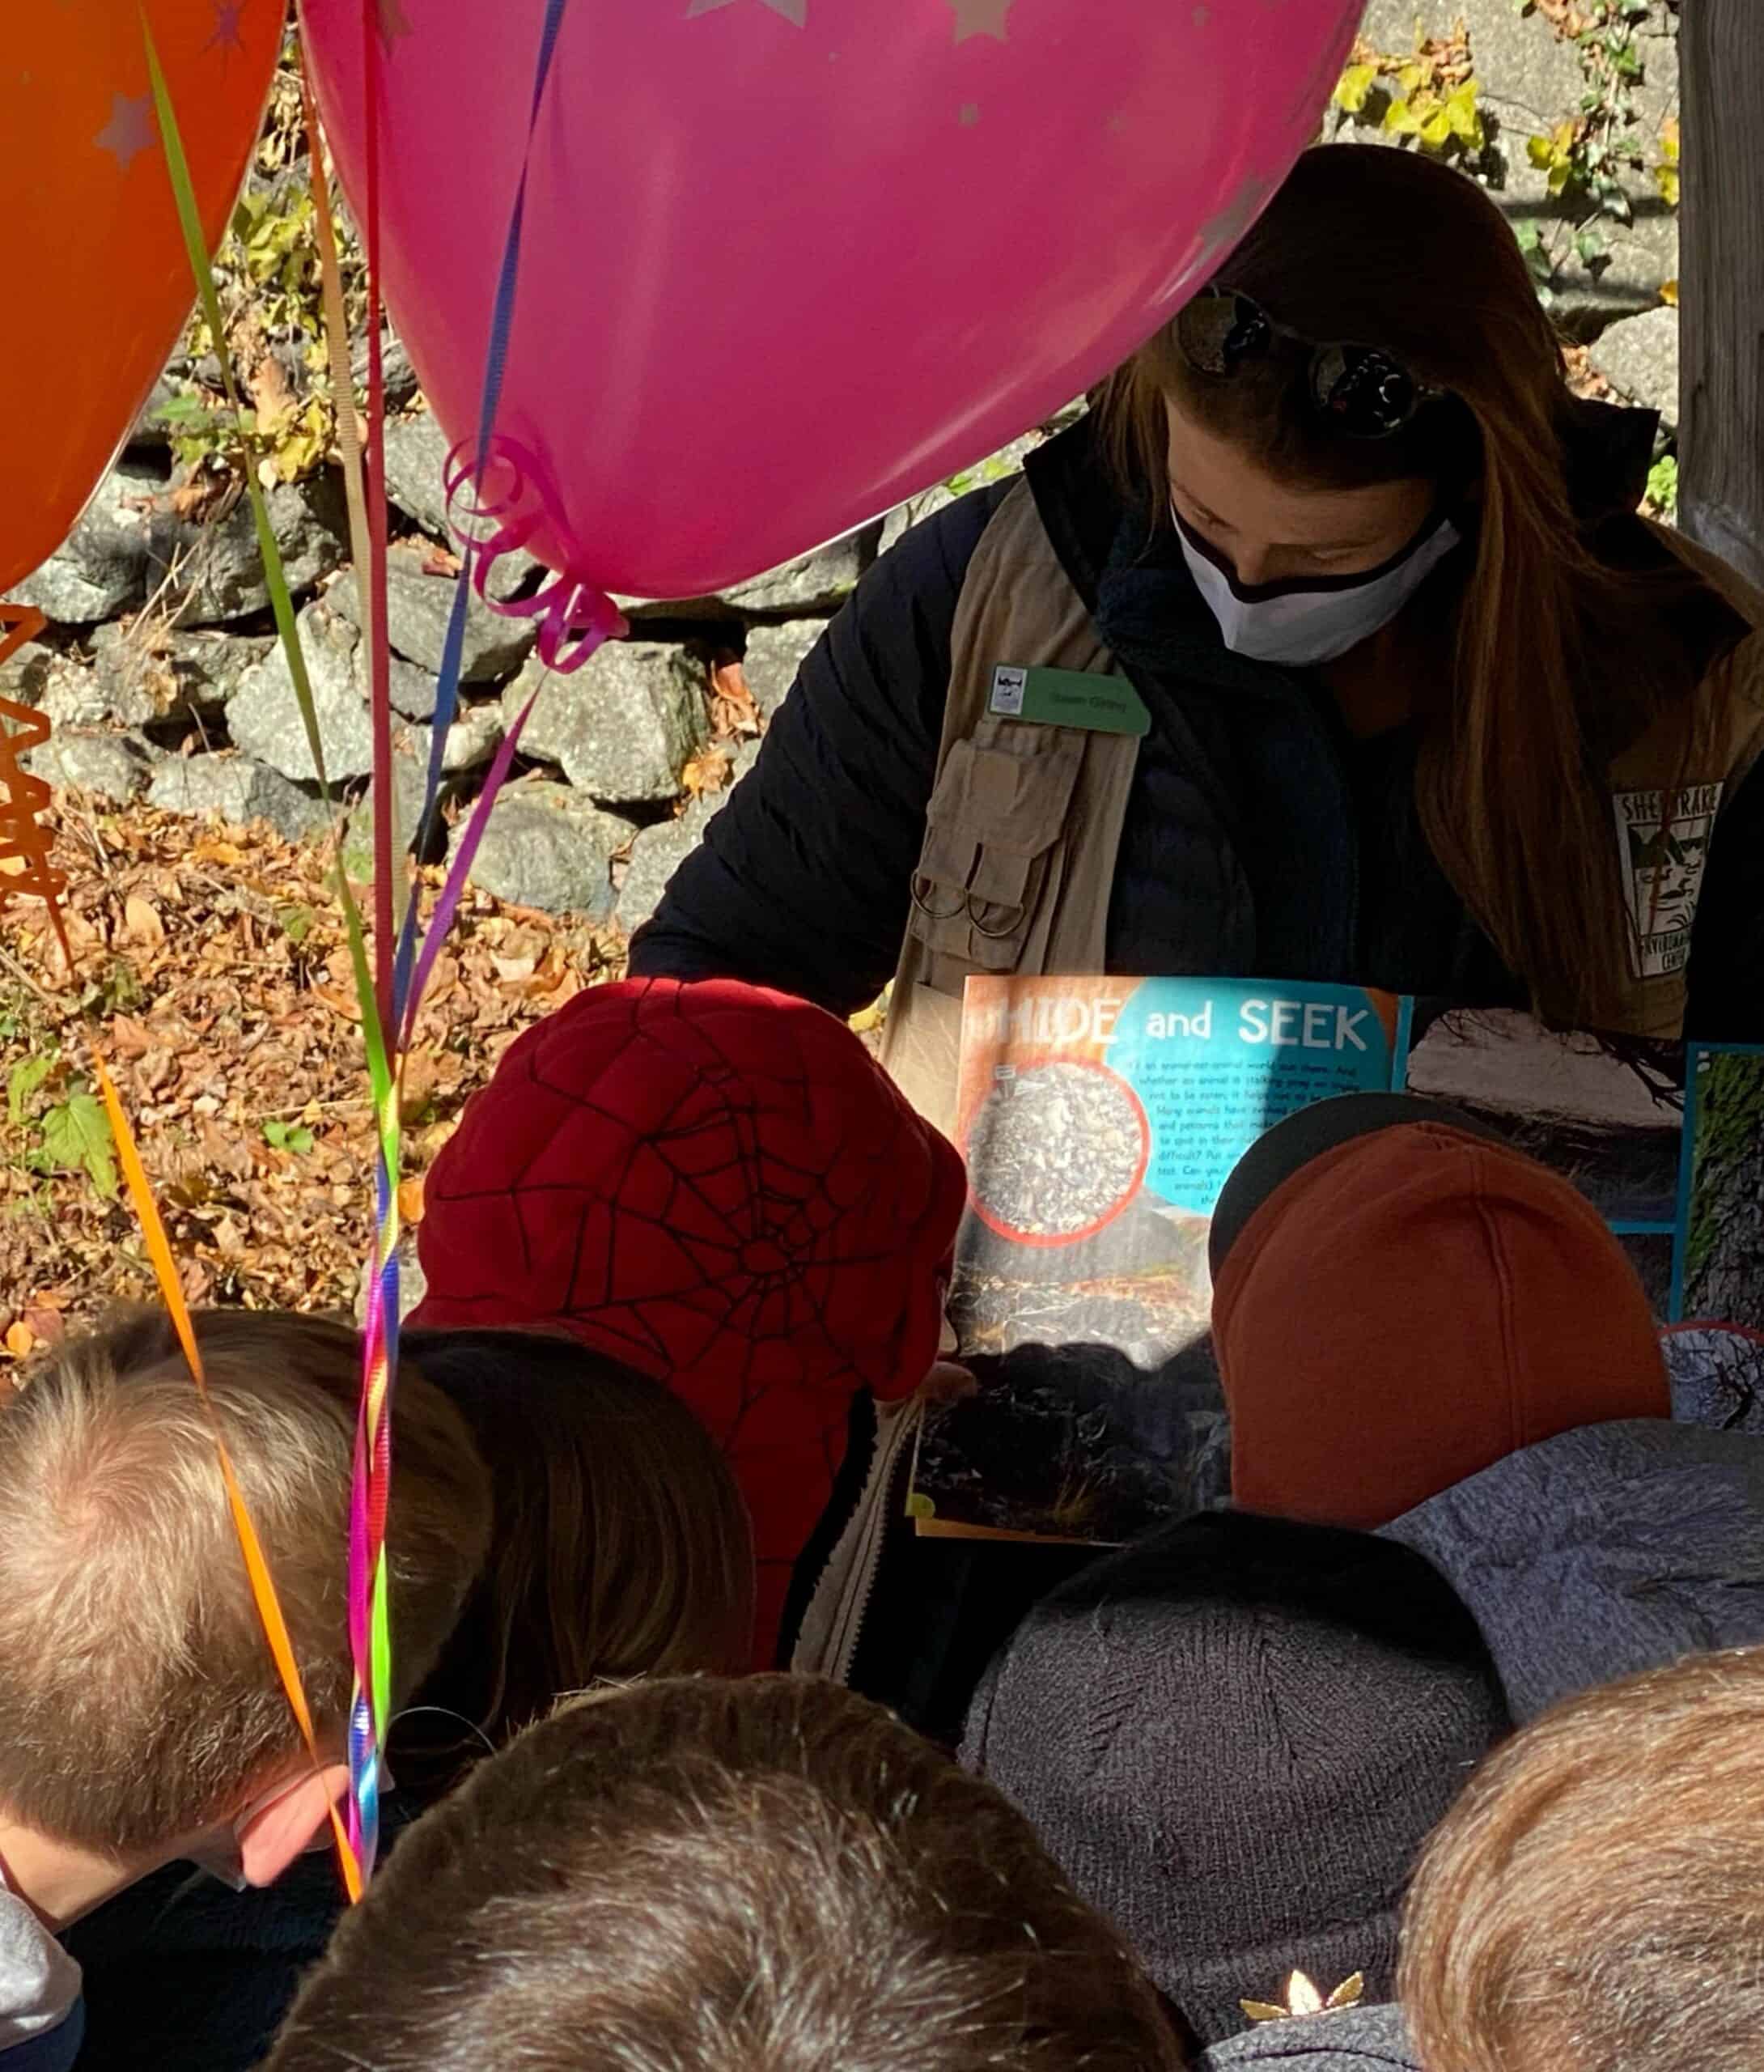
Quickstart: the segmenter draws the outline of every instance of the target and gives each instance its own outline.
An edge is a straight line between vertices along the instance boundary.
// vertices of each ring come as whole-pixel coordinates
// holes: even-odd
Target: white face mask
[[[1443,559],[1462,542],[1450,520],[1443,520],[1391,561],[1365,574],[1243,586],[1213,558],[1217,550],[1203,545],[1177,515],[1178,537],[1190,572],[1219,626],[1226,648],[1249,659],[1296,667],[1317,665],[1342,656],[1390,622]]]

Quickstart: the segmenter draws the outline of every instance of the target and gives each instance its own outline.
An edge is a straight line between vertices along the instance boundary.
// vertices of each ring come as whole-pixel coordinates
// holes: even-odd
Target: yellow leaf
[[[1550,138],[1541,135],[1533,135],[1528,139],[1527,154],[1529,163],[1537,169],[1550,168],[1555,157],[1555,148]]]
[[[1380,127],[1388,134],[1398,136],[1415,134],[1419,130],[1419,121],[1408,100],[1400,96],[1393,97]]]
[[[861,1035],[870,1033],[880,1027],[885,1020],[887,1008],[886,999],[879,1000],[850,1018],[848,1025],[854,1032]]]
[[[1396,74],[1398,85],[1405,95],[1412,96],[1426,85],[1428,79],[1428,69],[1424,64],[1412,62],[1400,67]]]
[[[1659,142],[1661,160],[1665,164],[1677,166],[1680,162],[1681,139],[1680,126],[1677,118],[1669,118],[1662,125],[1659,137]]]
[[[29,1355],[36,1344],[36,1334],[28,1324],[21,1320],[12,1323],[6,1331],[3,1340],[6,1351],[15,1358],[22,1360]]]
[[[1481,146],[1484,127],[1478,106],[1478,89],[1476,82],[1471,79],[1457,88],[1447,98],[1445,110],[1452,132],[1474,147]]]
[[[1338,83],[1334,97],[1336,105],[1350,114],[1358,114],[1363,110],[1378,76],[1376,66],[1369,64],[1355,64],[1346,68]]]
[[[1418,131],[1419,140],[1426,149],[1438,151],[1446,145],[1452,134],[1452,126],[1448,112],[1441,107],[1429,113],[1422,121]]]
[[[125,902],[125,921],[127,932],[133,940],[151,946],[163,944],[166,939],[166,931],[158,911],[151,902],[138,894],[129,894]]]
[[[1251,2022],[1259,2023],[1279,2021],[1287,2019],[1287,2010],[1284,2007],[1250,1999],[1243,1999],[1239,2003],[1242,2010]]]
[[[421,1222],[424,1211],[423,1182],[420,1177],[413,1176],[401,1180],[397,1191],[398,1208],[401,1218],[405,1224],[414,1226]]]
[[[1668,306],[1676,308],[1679,304],[1679,283],[1676,278],[1662,284],[1659,291],[1660,301]]]
[[[1365,1978],[1363,1972],[1357,1971],[1338,1985],[1329,1996],[1326,2005],[1329,2010],[1336,2010],[1358,2004],[1362,2000],[1365,1988]]]
[[[1662,198],[1669,207],[1676,208],[1679,206],[1681,193],[1681,181],[1679,172],[1674,164],[1664,163],[1656,168],[1655,177],[1656,186]]]

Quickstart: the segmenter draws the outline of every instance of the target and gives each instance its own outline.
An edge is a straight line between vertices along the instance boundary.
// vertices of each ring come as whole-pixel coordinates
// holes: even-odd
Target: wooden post
[[[1754,582],[1764,585],[1764,9],[1758,0],[1686,0],[1678,29],[1682,105],[1681,319],[1680,524],[1692,537],[1723,556]]]

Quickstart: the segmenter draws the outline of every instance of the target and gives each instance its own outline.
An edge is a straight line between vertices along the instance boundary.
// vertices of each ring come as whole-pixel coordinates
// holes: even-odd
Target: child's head
[[[417,1777],[416,1752],[469,1754],[456,1730],[469,1721],[469,1743],[502,1742],[551,1710],[559,1696],[603,1679],[656,1674],[733,1671],[748,1666],[753,1614],[753,1557],[746,1512],[723,1456],[693,1412],[664,1386],[566,1338],[503,1331],[408,1331],[401,1365],[438,1386],[466,1423],[494,1490],[494,1522],[486,1569],[430,1677],[416,1696],[419,1708],[392,1747],[395,1775]]]
[[[36,1369],[0,1412],[0,1804],[7,1817],[46,1836],[127,1865],[146,1866],[248,1815],[279,1788],[311,1776],[301,1739],[268,1651],[218,1471],[214,1433],[167,1318],[144,1312],[71,1344]],[[343,1564],[360,1355],[355,1333],[307,1318],[210,1313],[198,1323],[214,1410],[269,1561],[325,1759],[341,1757],[350,1691]],[[491,1508],[487,1473],[457,1412],[419,1378],[400,1402],[396,1499],[388,1538],[399,1692],[412,1690],[438,1658],[484,1558]],[[324,1818],[323,1795],[307,1811],[307,1832],[289,1841],[290,1854]]]
[[[1400,1993],[1427,2072],[1725,2072],[1757,2062],[1764,2024],[1764,1650],[1701,1656],[1572,1698],[1529,1726],[1488,1760],[1439,1828],[1423,1859],[1405,1918]]]
[[[637,1686],[563,1711],[527,1734],[410,1832],[311,1978],[269,2062],[275,2072],[445,2072],[518,2063],[529,2072],[1161,2072],[1177,2058],[1156,2002],[1112,1929],[1075,1896],[1019,1813],[880,1709],[830,1684],[763,1676],[738,1682],[675,1679]]]
[[[265,1641],[217,1465],[213,1431],[167,1318],[143,1313],[76,1342],[38,1368],[0,1416],[0,1815],[33,1831],[138,1870],[236,1828],[245,1875],[267,1883],[323,1822],[325,1811]],[[391,1737],[393,1775],[407,1786],[447,1782],[473,1751],[502,1743],[569,1692],[604,1676],[725,1668],[744,1659],[752,1615],[752,1560],[744,1517],[726,1467],[695,1419],[663,1388],[567,1341],[505,1333],[416,1333],[408,1340],[395,1400],[389,1548],[396,1702],[410,1711]],[[275,1584],[327,1764],[341,1759],[351,1684],[346,1600],[347,1520],[361,1367],[358,1335],[327,1320],[282,1314],[206,1312],[196,1319],[211,1398]]]

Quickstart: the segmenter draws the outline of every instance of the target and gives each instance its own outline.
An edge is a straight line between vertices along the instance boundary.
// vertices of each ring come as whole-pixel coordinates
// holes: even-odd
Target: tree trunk
[[[1690,1318],[1714,1319],[1764,1330],[1764,1055],[1736,1054],[1715,1056],[1699,1075],[1694,1186],[1689,1233],[1685,1313]]]
[[[1681,11],[1679,35],[1682,104],[1681,354],[1679,523],[1690,537],[1722,555],[1754,582],[1764,585],[1764,32],[1760,0],[1689,0]]]

